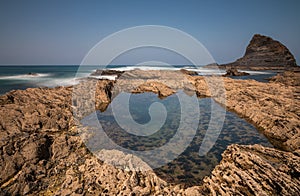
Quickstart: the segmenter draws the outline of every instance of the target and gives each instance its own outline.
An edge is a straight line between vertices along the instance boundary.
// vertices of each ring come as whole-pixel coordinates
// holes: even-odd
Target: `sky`
[[[53,0],[49,1],[31,0],[22,1],[10,0],[0,0],[0,65],[24,64],[29,65],[49,65],[80,64],[85,56],[93,46],[106,37],[123,29],[143,25],[162,25],[178,29],[192,36],[204,45],[216,62],[220,64],[231,62],[242,56],[252,36],[257,33],[269,36],[279,41],[288,47],[297,60],[297,64],[300,64],[300,0],[253,0],[249,1],[233,0],[224,1],[192,0],[181,1],[169,0],[106,0],[91,1],[75,0]],[[142,51],[137,54],[141,56],[152,53],[150,60],[156,60],[154,55],[160,52]],[[163,60],[168,60],[172,63],[182,63],[178,59],[166,54]],[[123,64],[130,62],[130,55],[123,55],[123,59],[116,62]],[[117,43],[110,47],[118,47]]]

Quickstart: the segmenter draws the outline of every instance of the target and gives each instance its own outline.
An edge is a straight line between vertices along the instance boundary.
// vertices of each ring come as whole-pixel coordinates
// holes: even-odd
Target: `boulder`
[[[188,75],[195,76],[193,75],[198,75],[198,72],[194,71],[192,71],[184,69],[180,69],[181,72]]]
[[[111,70],[96,70],[95,72],[91,73],[91,76],[96,76],[111,75],[117,75],[118,77],[122,75],[124,72],[125,71]]]
[[[241,72],[236,69],[238,68],[232,67],[226,70],[226,74],[222,75],[225,76],[244,76],[251,75],[249,73],[245,72]]]

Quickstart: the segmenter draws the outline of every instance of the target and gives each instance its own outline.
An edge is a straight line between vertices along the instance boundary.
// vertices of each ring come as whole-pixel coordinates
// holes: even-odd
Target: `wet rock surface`
[[[300,114],[299,99],[299,86],[288,86],[281,83],[262,83],[252,80],[236,80],[228,78],[224,78],[224,88],[226,91],[226,107],[230,110],[234,111],[243,117],[248,119],[254,123],[257,127],[261,129],[265,136],[269,139],[272,144],[278,148],[290,151],[299,150],[300,146],[300,119],[299,112]],[[207,85],[203,77],[194,78],[193,79],[199,96],[210,96],[214,97],[216,101],[222,104],[223,100],[218,97],[218,93],[216,90],[208,91],[206,85]],[[221,89],[217,86],[221,84],[211,82],[214,86],[210,89]]]
[[[81,118],[96,109],[104,109],[122,87],[138,93],[147,91],[169,95],[182,87],[188,94],[196,89],[198,96],[210,96],[222,104],[225,103],[217,97],[220,91],[209,91],[208,86],[212,88],[218,84],[198,76],[180,75],[183,80],[176,73],[148,71],[144,73],[136,70],[123,74],[116,82],[105,80],[91,80],[87,83],[73,87],[41,88],[13,91],[0,97],[0,195],[7,195],[85,195],[106,194],[110,195],[121,194],[128,195],[132,193],[144,195],[175,194],[189,195],[222,194],[271,195],[269,194],[294,195],[299,195],[300,151],[300,131],[299,86],[283,82],[261,83],[251,80],[235,80],[228,78],[223,78],[226,95],[226,107],[251,120],[257,125],[276,147],[286,151],[270,148],[266,148],[258,145],[250,146],[232,145],[224,152],[222,161],[206,179],[197,186],[191,187],[186,189],[179,185],[170,184],[157,177],[153,171],[143,172],[117,168],[102,162],[95,156],[88,151],[79,135],[84,129],[78,124],[78,120],[72,116],[74,111],[76,117]],[[115,152],[122,159],[127,160],[128,156]],[[80,92],[83,96],[73,95]],[[93,93],[88,87],[95,89]],[[93,97],[94,104],[89,100]]]
[[[117,75],[118,77],[122,75],[124,72],[125,71],[111,70],[97,70],[89,75],[93,76],[97,76],[110,75]]]

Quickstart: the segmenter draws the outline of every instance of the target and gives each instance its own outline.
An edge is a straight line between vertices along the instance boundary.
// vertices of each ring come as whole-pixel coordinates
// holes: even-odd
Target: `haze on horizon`
[[[234,61],[243,55],[246,47],[253,35],[257,33],[269,36],[287,46],[297,60],[297,64],[300,64],[300,11],[300,1],[295,0],[283,1],[276,0],[252,1],[199,1],[195,0],[183,1],[159,0],[147,1],[132,0],[128,1],[111,1],[107,0],[97,1],[81,1],[77,0],[53,1],[46,1],[30,0],[26,1],[6,0],[0,2],[0,65],[20,64],[37,65],[50,65],[79,64],[90,49],[101,40],[111,34],[126,28],[142,25],[162,25],[176,28],[189,34],[202,43],[209,51],[217,63],[226,63]],[[166,54],[163,58],[168,58],[172,64],[180,64],[180,60],[171,55]],[[121,64],[128,64],[131,55],[124,55]],[[140,56],[147,55],[148,50],[138,52]],[[160,54],[154,51],[154,56]]]

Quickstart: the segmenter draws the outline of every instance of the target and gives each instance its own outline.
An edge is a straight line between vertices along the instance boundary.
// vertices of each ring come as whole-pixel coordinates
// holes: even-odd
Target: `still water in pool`
[[[169,182],[178,184],[179,183],[187,186],[198,185],[204,177],[210,174],[213,169],[221,160],[221,155],[229,144],[260,144],[264,146],[272,146],[266,138],[251,124],[234,113],[227,111],[221,106],[217,104],[216,110],[222,112],[226,112],[225,120],[221,131],[215,144],[205,156],[199,156],[199,149],[209,125],[211,117],[211,104],[215,102],[210,98],[199,98],[198,100],[200,111],[199,125],[195,135],[192,139],[191,142],[183,152],[172,161],[154,170],[157,175],[163,179]],[[129,107],[131,117],[137,124],[145,124],[152,120],[149,114],[149,108],[155,101],[164,105],[166,114],[166,118],[160,129],[150,135],[144,136],[132,134],[120,127],[114,116],[114,112],[118,111],[118,107],[112,110],[111,104],[104,112],[96,111],[97,119],[108,137],[115,143],[125,149],[141,152],[145,152],[166,145],[174,136],[179,128],[181,111],[180,102],[178,98],[178,93],[163,99],[158,98],[154,93],[143,93],[141,94],[130,94]],[[88,116],[81,121],[83,125],[91,127],[95,125],[95,119],[90,116]],[[172,151],[168,152],[162,152],[164,157],[172,156]],[[95,148],[91,151],[97,151],[97,145],[94,145]],[[125,106],[119,105],[120,109]],[[147,162],[151,167],[151,162]]]

